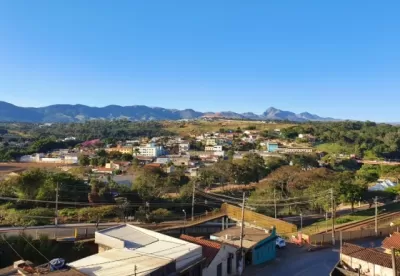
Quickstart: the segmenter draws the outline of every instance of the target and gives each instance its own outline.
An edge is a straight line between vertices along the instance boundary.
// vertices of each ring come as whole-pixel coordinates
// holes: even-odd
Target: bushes
[[[336,224],[342,224],[354,221],[350,218],[342,217],[344,218],[337,218],[336,220]]]

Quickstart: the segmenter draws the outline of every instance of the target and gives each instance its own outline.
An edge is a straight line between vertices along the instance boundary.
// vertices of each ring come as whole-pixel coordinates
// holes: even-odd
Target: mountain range
[[[216,117],[236,119],[269,120],[286,120],[298,122],[313,121],[334,121],[335,119],[331,118],[327,118],[305,112],[298,114],[289,111],[285,111],[272,107],[268,108],[265,112],[259,115],[251,112],[242,113],[238,113],[230,111],[220,112],[199,112],[192,109],[187,109],[181,110],[156,107],[150,107],[142,105],[125,106],[111,105],[103,107],[92,107],[84,105],[79,105],[59,104],[36,108],[30,107],[19,107],[6,102],[0,101],[0,121],[47,123],[58,122],[80,122],[88,120],[97,119],[111,120],[114,119],[128,119],[133,121],[166,120],[194,119],[205,117]]]

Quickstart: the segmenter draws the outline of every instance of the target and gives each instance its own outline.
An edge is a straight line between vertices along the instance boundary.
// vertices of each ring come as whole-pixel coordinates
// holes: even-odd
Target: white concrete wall
[[[393,274],[392,269],[374,264],[355,258],[342,254],[341,255],[341,260],[348,265],[354,269],[358,269],[361,264],[361,273],[362,275],[373,276],[392,276]]]
[[[124,242],[124,241],[111,237],[98,232],[95,232],[95,243],[101,245],[111,248],[115,248],[120,249],[124,248],[125,243]]]
[[[209,266],[203,269],[203,275],[217,275],[217,268],[219,264],[222,264],[222,276],[235,275],[237,274],[236,263],[236,253],[237,249],[234,247],[227,245],[223,245],[220,250],[216,257],[214,259]],[[228,261],[228,257],[229,253],[233,253],[233,257],[231,261],[232,265],[232,267],[231,274],[228,274],[227,271]]]

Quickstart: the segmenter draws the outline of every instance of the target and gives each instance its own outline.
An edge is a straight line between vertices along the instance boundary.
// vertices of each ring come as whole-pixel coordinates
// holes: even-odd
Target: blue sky
[[[169,108],[191,108],[201,111],[231,111],[261,113],[270,106],[297,112],[307,111],[330,117],[382,121],[400,121],[397,110],[400,103],[400,1],[338,0],[334,1],[282,0],[239,1],[235,0],[157,1],[44,0],[36,1],[2,0],[0,4],[0,99],[22,106],[41,106],[59,103],[82,104],[101,106],[110,104],[159,106]]]

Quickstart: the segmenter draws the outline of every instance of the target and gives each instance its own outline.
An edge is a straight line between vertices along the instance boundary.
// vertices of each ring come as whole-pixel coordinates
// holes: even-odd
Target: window
[[[217,276],[222,276],[222,263],[220,263],[217,267]]]
[[[232,258],[230,255],[227,262],[227,273],[228,275],[232,273]]]

